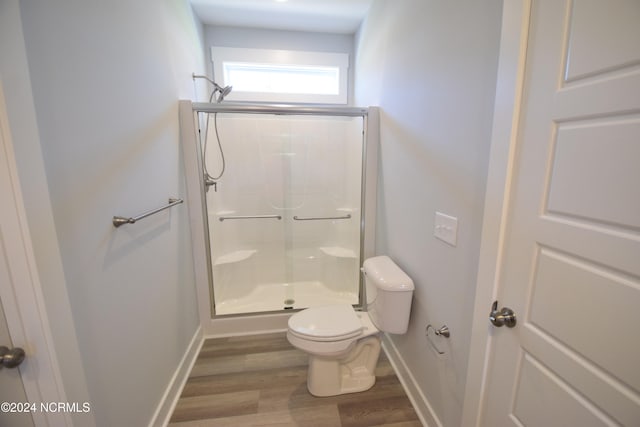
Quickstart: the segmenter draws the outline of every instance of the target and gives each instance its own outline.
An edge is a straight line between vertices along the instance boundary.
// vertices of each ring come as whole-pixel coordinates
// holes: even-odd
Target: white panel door
[[[513,309],[518,320],[515,328],[493,327],[490,363],[482,413],[482,426],[640,426],[640,1],[636,0],[533,0],[522,109],[515,164],[498,295],[499,305]]]

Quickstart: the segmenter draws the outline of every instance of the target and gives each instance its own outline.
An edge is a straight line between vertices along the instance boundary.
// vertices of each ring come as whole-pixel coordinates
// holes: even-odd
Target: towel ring
[[[450,333],[449,328],[445,325],[438,329],[436,329],[429,323],[426,328],[425,333],[426,337],[432,347],[437,353],[441,355],[445,353],[444,351],[440,351],[435,344],[432,339],[429,332],[431,328],[436,336],[442,336],[446,338],[450,338]]]

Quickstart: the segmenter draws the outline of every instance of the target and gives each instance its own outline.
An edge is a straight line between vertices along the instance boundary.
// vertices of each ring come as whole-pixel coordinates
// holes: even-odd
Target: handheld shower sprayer
[[[214,89],[210,96],[210,103],[213,98],[216,92],[218,92],[218,97],[217,95],[216,102],[218,103],[222,102],[227,95],[231,92],[233,86],[227,86],[223,87],[218,84],[214,81],[204,75],[197,75],[194,73],[192,73],[192,77],[194,80],[198,78],[199,79],[204,79],[213,85]]]
[[[218,132],[218,112],[213,113],[215,134],[218,145],[221,161],[221,169],[218,175],[214,177],[209,172],[207,166],[207,149],[209,122],[209,113],[206,113],[206,123],[204,131],[204,137],[202,140],[202,135],[199,130],[203,152],[202,158],[204,175],[204,184],[207,193],[212,185],[216,193],[218,181],[223,175],[226,167],[226,163],[223,149]],[[192,72],[192,79],[204,79],[213,85],[214,88],[209,97],[209,101],[211,103],[216,93],[218,93],[216,100],[217,103],[222,102],[225,97],[231,92],[233,86],[228,86],[222,87],[205,75],[197,75]]]

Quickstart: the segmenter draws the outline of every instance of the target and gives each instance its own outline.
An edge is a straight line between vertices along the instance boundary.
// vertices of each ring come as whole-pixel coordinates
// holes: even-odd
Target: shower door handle
[[[326,217],[302,217],[294,216],[293,219],[297,221],[301,221],[322,220],[333,220],[350,219],[352,215],[348,214],[344,216]]]
[[[240,219],[276,219],[281,220],[283,216],[277,215],[250,215],[246,216],[221,216],[218,218],[221,222],[225,220]]]

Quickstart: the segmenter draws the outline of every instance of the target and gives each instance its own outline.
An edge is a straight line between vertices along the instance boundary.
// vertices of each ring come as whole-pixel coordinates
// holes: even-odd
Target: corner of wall
[[[418,382],[407,365],[404,359],[387,334],[383,334],[383,348],[391,364],[414,408],[422,424],[427,427],[442,427],[440,420],[419,386]]]
[[[149,424],[149,427],[160,427],[168,425],[172,414],[180,397],[182,391],[189,377],[189,375],[195,363],[204,342],[204,339],[200,325],[196,330],[185,352],[174,373],[171,377],[168,383],[164,393]]]
[[[469,353],[475,284],[480,246],[485,184],[487,175],[499,38],[500,0],[477,4],[423,0],[396,2],[373,1],[369,14],[356,35],[355,103],[380,106],[380,152],[376,238],[376,253],[389,255],[413,278],[416,285],[408,334],[389,338],[403,362],[397,364],[399,371],[406,371],[418,390],[417,395],[443,425],[458,425],[461,418]],[[458,242],[455,248],[434,238],[434,217],[436,210],[459,218]],[[448,325],[452,332],[446,357],[440,358],[430,352],[424,333],[426,324]]]

